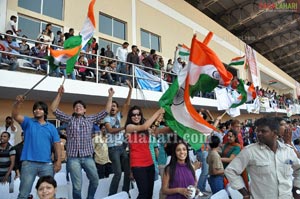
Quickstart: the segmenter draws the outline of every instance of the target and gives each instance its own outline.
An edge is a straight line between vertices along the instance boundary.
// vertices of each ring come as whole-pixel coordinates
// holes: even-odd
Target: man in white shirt
[[[10,17],[10,21],[8,22],[6,27],[6,31],[9,30],[13,31],[13,35],[19,36],[19,32],[21,32],[21,29],[17,29],[17,17],[13,15]]]
[[[128,42],[124,42],[121,47],[118,47],[116,51],[116,58],[119,62],[117,67],[117,71],[118,73],[127,74],[126,69],[126,62],[125,64],[127,57],[128,51],[127,46],[128,48],[129,44]],[[121,81],[119,75],[117,75],[117,81],[120,81],[121,83],[125,83],[126,78],[127,80],[126,76],[122,75],[121,77]]]
[[[7,116],[5,120],[5,124],[4,125],[0,127],[0,135],[3,132],[8,132],[10,133],[10,137],[9,142],[13,147],[15,144],[15,135],[17,132],[17,128],[14,124],[14,122],[11,116]]]
[[[258,140],[258,143],[252,144],[245,147],[232,161],[225,170],[225,174],[229,181],[232,188],[237,190],[242,194],[244,199],[251,198],[258,199],[293,199],[291,198],[300,199],[300,161],[297,157],[294,151],[290,146],[278,141],[277,139],[280,127],[278,118],[273,117],[269,118],[260,118],[255,123]],[[240,175],[244,170],[246,167],[251,180],[250,190],[247,190]],[[285,130],[290,131],[290,128]]]

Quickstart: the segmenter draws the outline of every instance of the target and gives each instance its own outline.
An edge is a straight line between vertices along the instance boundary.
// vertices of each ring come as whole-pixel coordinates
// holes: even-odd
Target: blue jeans
[[[74,70],[73,70],[71,74],[69,75],[71,75],[71,79],[75,80],[76,78],[76,76]],[[65,78],[68,78],[68,73],[67,75],[66,69],[61,69],[61,71],[62,71]]]
[[[123,145],[119,146],[111,147],[109,147],[109,159],[111,160],[112,164],[112,170],[114,174],[109,190],[109,195],[112,195],[117,193],[118,188],[122,173],[122,167],[123,165],[124,175],[124,180],[122,190],[123,191],[129,192],[130,182],[129,176],[130,174],[129,160],[128,155]]]
[[[214,194],[223,189],[224,189],[224,184],[223,177],[224,179],[223,175],[210,175],[210,178],[209,176],[208,181],[210,185],[212,192],[212,194]]]
[[[18,64],[16,59],[14,58],[12,58],[8,59],[3,57],[1,58],[0,56],[0,63],[5,63],[10,65],[9,69],[7,70],[14,71],[17,69]],[[0,55],[1,57],[1,53]]]
[[[206,161],[208,154],[208,152],[206,151],[202,151],[201,149],[197,151],[197,156],[199,161],[202,163],[201,174],[200,174],[197,186],[199,190],[203,192],[205,191],[206,183],[208,176],[208,165]]]
[[[94,196],[98,186],[99,180],[97,171],[96,166],[94,160],[91,155],[86,157],[80,157],[76,158],[72,157],[68,157],[67,166],[69,170],[72,183],[72,187],[73,199],[81,199],[82,176],[82,168],[86,173],[87,177],[89,180],[88,194],[87,199],[94,199]]]
[[[32,187],[36,177],[37,176],[42,177],[40,176],[45,176],[49,175],[52,176],[54,175],[53,164],[51,163],[36,162],[30,161],[23,161],[22,164],[22,168],[20,178],[20,183],[18,199],[27,199],[30,194]]]
[[[118,73],[127,74],[126,65],[125,63],[121,62],[120,61],[117,67],[117,71]],[[121,83],[125,83],[125,81],[127,78],[127,76],[121,75],[122,76],[120,77],[119,78],[120,75],[117,75],[117,81],[120,81]],[[121,77],[121,80],[120,79]]]

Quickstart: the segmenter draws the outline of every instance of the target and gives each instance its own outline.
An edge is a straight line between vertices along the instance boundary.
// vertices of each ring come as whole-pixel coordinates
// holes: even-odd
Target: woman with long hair
[[[162,181],[162,190],[163,194],[167,195],[165,199],[182,199],[191,198],[192,191],[187,186],[191,186],[195,187],[197,183],[195,172],[189,157],[188,148],[187,144],[181,139],[176,142],[172,148],[172,154],[170,162],[166,167],[164,173]]]
[[[158,110],[147,120],[144,117],[141,108],[137,106],[133,106],[128,112],[127,119],[125,126],[125,132],[128,138],[129,147],[130,153],[130,164],[133,176],[137,184],[138,190],[139,192],[138,199],[152,199],[153,190],[155,173],[154,164],[151,154],[149,144],[149,129],[154,122],[156,126],[158,126],[163,117],[164,111],[162,108]],[[167,127],[162,128],[158,128],[152,133],[163,133],[168,132],[171,130]]]

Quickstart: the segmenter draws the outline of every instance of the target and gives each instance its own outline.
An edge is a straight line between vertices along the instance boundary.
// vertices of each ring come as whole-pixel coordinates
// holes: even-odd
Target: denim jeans
[[[209,176],[208,181],[210,185],[212,192],[212,194],[214,194],[223,189],[224,189],[224,184],[223,177],[224,179],[223,175],[210,175],[210,178]]]
[[[126,64],[122,62],[119,62],[118,66],[117,67],[117,71],[118,73],[127,74],[126,68]],[[127,76],[123,75],[122,74],[120,78],[119,76],[121,75],[117,75],[117,81],[120,81],[121,83],[125,83],[125,81],[127,78]],[[121,81],[120,79],[121,77]]]
[[[124,175],[124,180],[122,190],[123,191],[129,192],[130,182],[129,176],[130,174],[129,160],[128,155],[122,144],[121,146],[109,147],[109,159],[111,160],[112,164],[112,170],[114,174],[109,190],[109,195],[112,195],[117,193],[118,188],[122,173],[122,167],[123,165]]]
[[[71,75],[71,79],[75,80],[76,78],[75,71],[73,70],[71,74],[69,75]],[[61,71],[62,71],[65,78],[68,78],[68,73],[67,75],[66,69],[61,69]]]
[[[80,157],[76,158],[72,157],[68,157],[67,165],[69,170],[72,183],[72,187],[73,199],[81,199],[82,177],[82,168],[86,173],[87,177],[89,180],[88,194],[87,199],[94,199],[94,196],[98,186],[99,180],[96,167],[94,160],[91,155],[86,157]]]
[[[17,69],[18,65],[17,60],[14,58],[8,59],[3,57],[1,58],[0,56],[0,63],[5,63],[10,65],[9,69],[7,70],[14,71]],[[0,55],[1,57],[1,53]]]
[[[136,182],[138,188],[139,194],[137,198],[138,199],[152,199],[154,184],[154,178],[155,172],[154,165],[150,165],[152,166],[144,167],[133,167],[132,170],[133,176]]]
[[[202,163],[201,173],[199,177],[198,184],[197,186],[199,190],[203,192],[205,191],[206,183],[208,176],[208,165],[206,161],[208,154],[208,152],[206,151],[202,151],[201,149],[197,151],[197,156],[198,160]]]
[[[22,164],[22,168],[20,178],[20,183],[18,199],[27,199],[30,194],[34,182],[36,177],[37,176],[42,177],[40,176],[45,176],[49,175],[52,176],[54,175],[53,164],[51,163],[36,162],[30,161],[23,161]]]

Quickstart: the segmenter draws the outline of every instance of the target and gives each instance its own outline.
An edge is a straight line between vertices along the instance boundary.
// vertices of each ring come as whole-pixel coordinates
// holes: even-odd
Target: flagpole
[[[26,91],[23,95],[24,98],[37,86],[44,80],[48,77],[50,73],[47,74],[40,80],[30,89]]]

